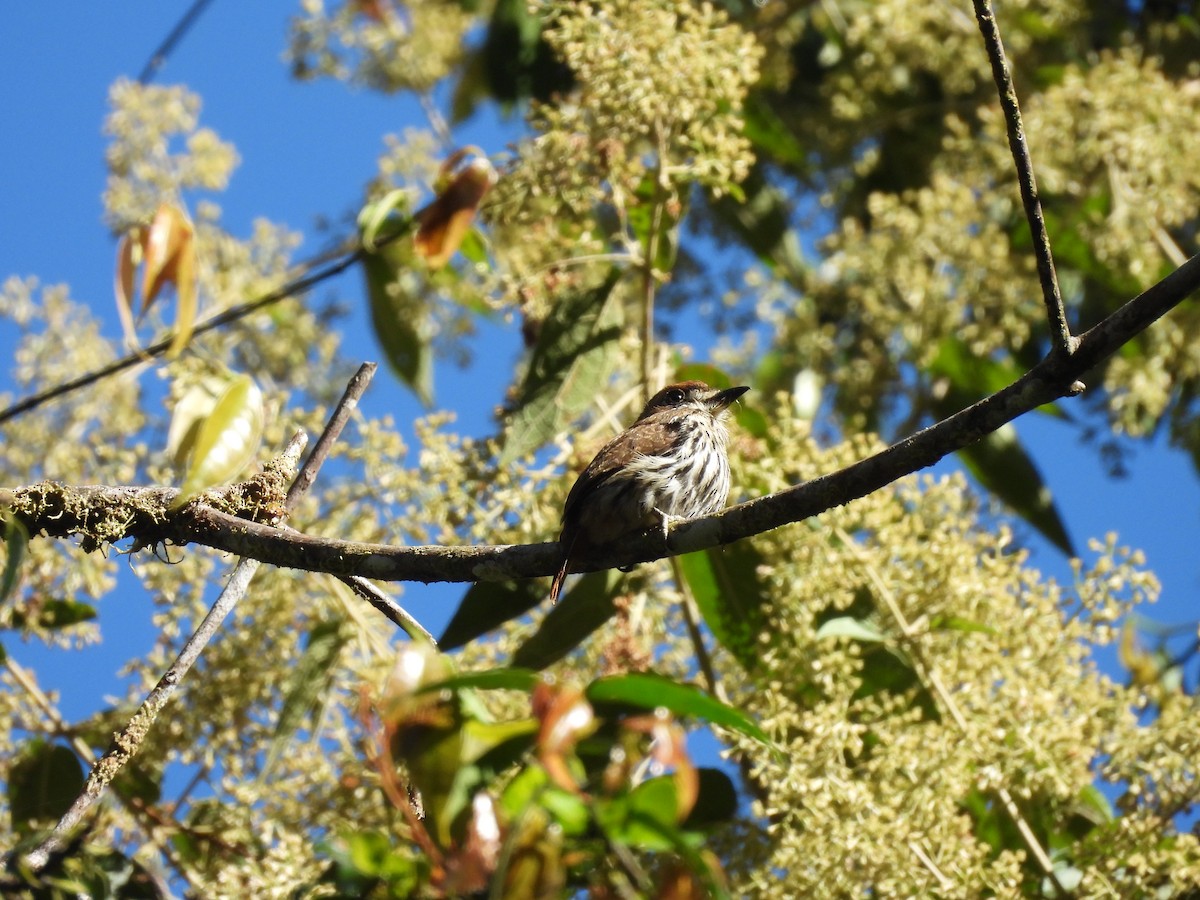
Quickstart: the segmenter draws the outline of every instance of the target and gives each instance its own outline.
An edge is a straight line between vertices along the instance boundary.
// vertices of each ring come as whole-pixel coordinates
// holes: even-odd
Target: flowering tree
[[[1160,430],[1199,459],[1196,285],[1200,88],[1190,4],[1018,0],[994,15],[988,2],[692,3],[686,0],[349,2],[334,9],[304,0],[289,33],[294,73],[394,93],[454,84],[452,109],[429,109],[431,129],[389,138],[352,232],[319,258],[295,261],[296,235],[264,221],[246,241],[227,233],[207,193],[223,190],[238,154],[200,121],[200,99],[185,88],[122,81],[112,86],[105,213],[117,242],[117,301],[133,351],[122,357],[67,291],[12,277],[0,292],[0,314],[21,332],[1,424],[0,505],[5,543],[0,628],[69,650],[119,626],[110,606],[120,551],[159,606],[154,651],[130,662],[131,696],[83,722],[66,722],[33,672],[4,657],[0,752],[6,777],[6,891],[130,896],[506,896],[1183,896],[1200,882],[1200,845],[1179,823],[1197,801],[1197,712],[1178,665],[1137,649],[1128,616],[1158,591],[1139,554],[1099,535],[1064,586],[1034,571],[1010,523],[1075,554],[1050,491],[1006,425],[1024,413],[1064,414],[1092,433],[1140,437]],[[577,471],[663,382],[692,379],[754,387],[734,416],[732,510],[588,551],[557,607],[545,603],[562,503]],[[522,335],[527,353],[502,379],[512,387],[489,436],[461,435],[433,382],[434,363],[461,354],[478,320],[497,316]],[[395,422],[354,413],[374,367],[354,371],[337,323],[306,292],[354,266],[387,367],[434,411],[411,425],[413,455]],[[491,103],[523,117],[508,160],[452,145],[454,125]],[[462,604],[436,637],[396,600],[396,582],[462,582]],[[1093,648],[1120,641],[1132,677],[1122,684],[1096,669]],[[724,766],[689,750],[689,730],[710,727],[724,746]],[[915,473],[954,452],[979,484]]]

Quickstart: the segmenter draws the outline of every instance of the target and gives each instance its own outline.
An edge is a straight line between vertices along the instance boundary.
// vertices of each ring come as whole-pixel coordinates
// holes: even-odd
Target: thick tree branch
[[[161,488],[95,487],[74,488],[46,484],[0,492],[0,506],[7,506],[23,520],[32,535],[64,536],[82,533],[85,546],[134,536],[142,545],[168,541],[179,544],[197,543],[283,567],[389,581],[466,582],[552,575],[560,559],[556,542],[532,545],[394,547],[313,537],[245,519],[195,502],[173,513],[167,510],[175,491]],[[624,539],[578,562],[580,572],[622,566],[734,542],[809,517],[867,495],[978,440],[1025,413],[1083,389],[1079,379],[1200,287],[1200,254],[1078,338],[1075,351],[1056,350],[1012,385],[925,429],[843,469],[784,490],[734,506],[717,515],[682,523],[671,529],[668,548],[657,529]],[[106,526],[99,537],[89,529],[98,521]]]
[[[1038,272],[1048,319],[1053,349],[1071,352],[1073,343],[1057,279],[1049,240],[1041,207],[1031,158],[1026,140],[1016,92],[990,0],[973,0],[975,12],[992,70],[1005,120],[1009,144],[1017,172],[1021,196],[1031,233]]]

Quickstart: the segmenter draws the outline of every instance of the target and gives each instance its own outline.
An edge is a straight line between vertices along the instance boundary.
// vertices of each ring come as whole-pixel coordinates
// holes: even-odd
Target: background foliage
[[[544,584],[481,582],[467,590],[437,654],[408,642],[337,579],[300,572],[264,572],[83,833],[35,890],[127,896],[412,896],[723,896],[1185,896],[1200,883],[1200,847],[1188,826],[1197,796],[1197,713],[1183,653],[1135,630],[1134,608],[1158,593],[1141,555],[1107,534],[1069,535],[1049,489],[1009,428],[963,452],[964,476],[910,477],[845,507],[721,550],[578,579],[558,608],[543,607]],[[733,425],[734,500],[760,496],[838,468],[1007,384],[1049,349],[1038,281],[995,92],[970,5],[961,3],[621,0],[603,2],[301,2],[290,25],[288,60],[297,79],[424,97],[427,125],[387,136],[375,171],[333,171],[363,195],[332,231],[335,250],[359,229],[390,242],[365,259],[361,287],[336,298],[290,298],[194,339],[175,357],[102,382],[1,425],[0,484],[182,484],[167,455],[172,415],[250,375],[261,394],[262,463],[300,426],[314,435],[361,355],[337,304],[367,306],[382,358],[430,411],[412,423],[361,414],[291,524],[310,534],[390,544],[528,543],[553,539],[571,478],[661,382],[685,377],[753,385]],[[1200,181],[1200,35],[1192,3],[1014,2],[998,11],[1016,77],[1071,322],[1088,327],[1196,252]],[[120,595],[134,580],[155,599],[153,649],[128,661],[129,693],[85,721],[64,721],[32,671],[5,657],[0,722],[5,850],[30,846],[77,794],[85,768],[173,659],[227,573],[226,560],[194,548],[101,553],[28,535],[8,516],[0,640],[44,641],[65,653],[121,629]],[[238,161],[236,138],[205,127],[201,99],[185,86],[122,81],[111,86],[103,214],[116,242],[167,204],[189,213],[201,318],[268,293],[296,271],[299,234],[263,218],[246,238],[226,231],[218,202]],[[1132,442],[1161,434],[1199,460],[1197,306],[1188,301],[1089,377],[1087,394],[1042,411],[1066,420],[1117,473]],[[68,289],[21,275],[3,283],[0,314],[15,337],[8,402],[95,368],[123,351]],[[499,175],[449,266],[433,266],[406,232],[434,191],[457,128],[500,111],[507,118],[490,153]],[[486,430],[469,434],[454,419],[475,398],[447,395],[433,375],[448,360],[509,391]],[[1087,541],[1068,584],[1033,569],[1026,546],[1036,533],[1071,555]],[[137,326],[144,342],[173,322],[183,305],[179,274]],[[489,355],[473,334],[497,328],[522,335],[516,362]],[[1118,644],[1129,677],[1102,673],[1092,651]],[[711,727],[723,751],[700,750]]]

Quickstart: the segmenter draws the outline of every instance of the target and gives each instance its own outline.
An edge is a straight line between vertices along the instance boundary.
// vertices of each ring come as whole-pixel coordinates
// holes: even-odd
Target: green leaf
[[[749,139],[756,149],[776,162],[802,172],[809,171],[809,155],[804,145],[764,98],[758,94],[750,94],[743,105],[742,112],[744,136]]]
[[[63,629],[84,622],[94,620],[97,616],[96,609],[89,604],[72,600],[60,599],[47,601],[40,609],[38,615],[38,623],[40,627],[52,630]]]
[[[37,739],[32,741],[20,758],[11,768],[8,779],[8,797],[12,825],[18,833],[29,833],[36,825],[56,822],[68,809],[84,787],[84,773],[80,761],[69,748]]]
[[[1031,459],[1020,443],[1015,427],[1010,423],[958,452],[960,460],[975,479],[1068,556],[1075,555],[1070,538],[1048,487]],[[973,354],[965,344],[956,338],[948,338],[941,343],[938,354],[929,370],[931,374],[946,379],[947,389],[933,405],[934,414],[944,418],[1012,383],[1021,373],[1013,362],[1000,362]],[[1044,405],[1039,411],[1059,416],[1064,415],[1055,405]]]
[[[626,795],[616,797],[607,802],[600,801],[595,804],[596,816],[601,826],[610,838],[623,844],[643,850],[662,852],[672,850],[679,840],[670,835],[678,830],[675,820],[675,812],[678,807],[677,790],[673,776],[659,776],[642,782]]]
[[[1021,444],[1015,426],[1009,423],[958,453],[965,467],[981,485],[999,498],[1018,516],[1036,529],[1067,556],[1077,555],[1050,491],[1033,461]]]
[[[27,551],[29,536],[28,531],[23,522],[11,514],[0,515],[0,533],[5,545],[5,558],[3,570],[0,574],[0,602],[6,600],[13,592],[17,584],[19,567]]]
[[[843,637],[866,642],[876,642],[888,640],[888,636],[873,623],[869,621],[849,616],[843,616],[830,619],[821,625],[818,629],[815,636],[818,640],[837,637]]]
[[[767,596],[758,581],[757,573],[762,561],[761,555],[750,542],[744,542],[683,555],[680,559],[681,568],[703,618],[716,639],[730,652],[747,671],[755,671],[759,661],[758,638],[767,626],[765,615]]]
[[[614,290],[621,274],[615,268],[598,287],[569,293],[560,297],[542,326],[520,389],[519,398],[506,428],[504,445],[499,464],[504,466],[540,447],[569,425],[593,400],[608,378],[615,362],[623,321],[622,305]]]
[[[393,244],[363,258],[363,264],[373,329],[390,367],[400,380],[414,392],[423,404],[430,406],[433,401],[433,359],[428,309],[415,281],[418,277],[411,269],[409,253]]]
[[[542,678],[538,673],[529,669],[517,668],[496,668],[487,670],[464,673],[424,685],[415,693],[420,694],[447,690],[454,692],[471,689],[492,690],[505,689],[530,693]]]
[[[639,245],[645,250],[650,246],[651,234],[655,227],[656,213],[658,218],[657,232],[654,236],[654,257],[650,262],[658,272],[670,272],[674,267],[677,254],[679,221],[686,215],[686,204],[684,198],[677,198],[680,204],[673,216],[669,210],[667,203],[669,196],[654,177],[646,175],[633,193],[636,201],[626,208],[627,222]]]
[[[481,232],[477,227],[471,227],[466,233],[459,247],[458,251],[463,257],[476,266],[484,266],[490,269],[491,267],[489,262],[486,244]]]
[[[594,704],[605,703],[627,704],[650,710],[663,708],[677,716],[692,716],[712,724],[728,728],[775,749],[775,745],[768,736],[750,716],[718,700],[696,687],[679,683],[655,673],[630,673],[603,677],[591,683],[585,691],[586,698]]]
[[[398,188],[389,192],[380,199],[367,203],[359,213],[358,222],[361,243],[364,250],[374,254],[378,248],[378,243],[382,240],[389,240],[399,233],[412,229],[412,220],[408,216],[408,191]]]
[[[543,619],[538,628],[513,654],[512,666],[540,670],[563,658],[586,638],[603,625],[615,614],[613,592],[619,575],[611,570],[586,574],[578,582]]]
[[[476,582],[466,591],[454,615],[439,639],[438,646],[444,652],[459,648],[478,637],[525,613],[546,599],[547,593],[544,584],[535,580],[526,579],[513,582]]]
[[[204,490],[230,482],[239,475],[254,458],[260,444],[264,415],[262,396],[250,375],[241,375],[231,381],[201,425],[195,439],[186,476],[173,506],[179,507]]]
[[[590,825],[591,818],[588,802],[581,797],[550,784],[544,769],[539,765],[529,765],[521,770],[512,780],[501,795],[500,803],[509,822],[516,821],[522,818],[530,807],[536,804],[546,811],[567,835],[577,836],[585,833]]]
[[[290,743],[293,736],[305,719],[319,711],[324,696],[331,683],[333,669],[343,648],[351,636],[339,620],[318,623],[310,630],[306,647],[298,662],[291,668],[288,685],[273,736],[258,780],[263,783]]]

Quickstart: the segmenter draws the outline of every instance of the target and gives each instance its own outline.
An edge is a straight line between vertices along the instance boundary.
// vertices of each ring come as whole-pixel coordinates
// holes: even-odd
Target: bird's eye
[[[668,405],[673,405],[681,403],[684,399],[685,395],[682,389],[677,388],[673,388],[666,393],[664,399]]]

